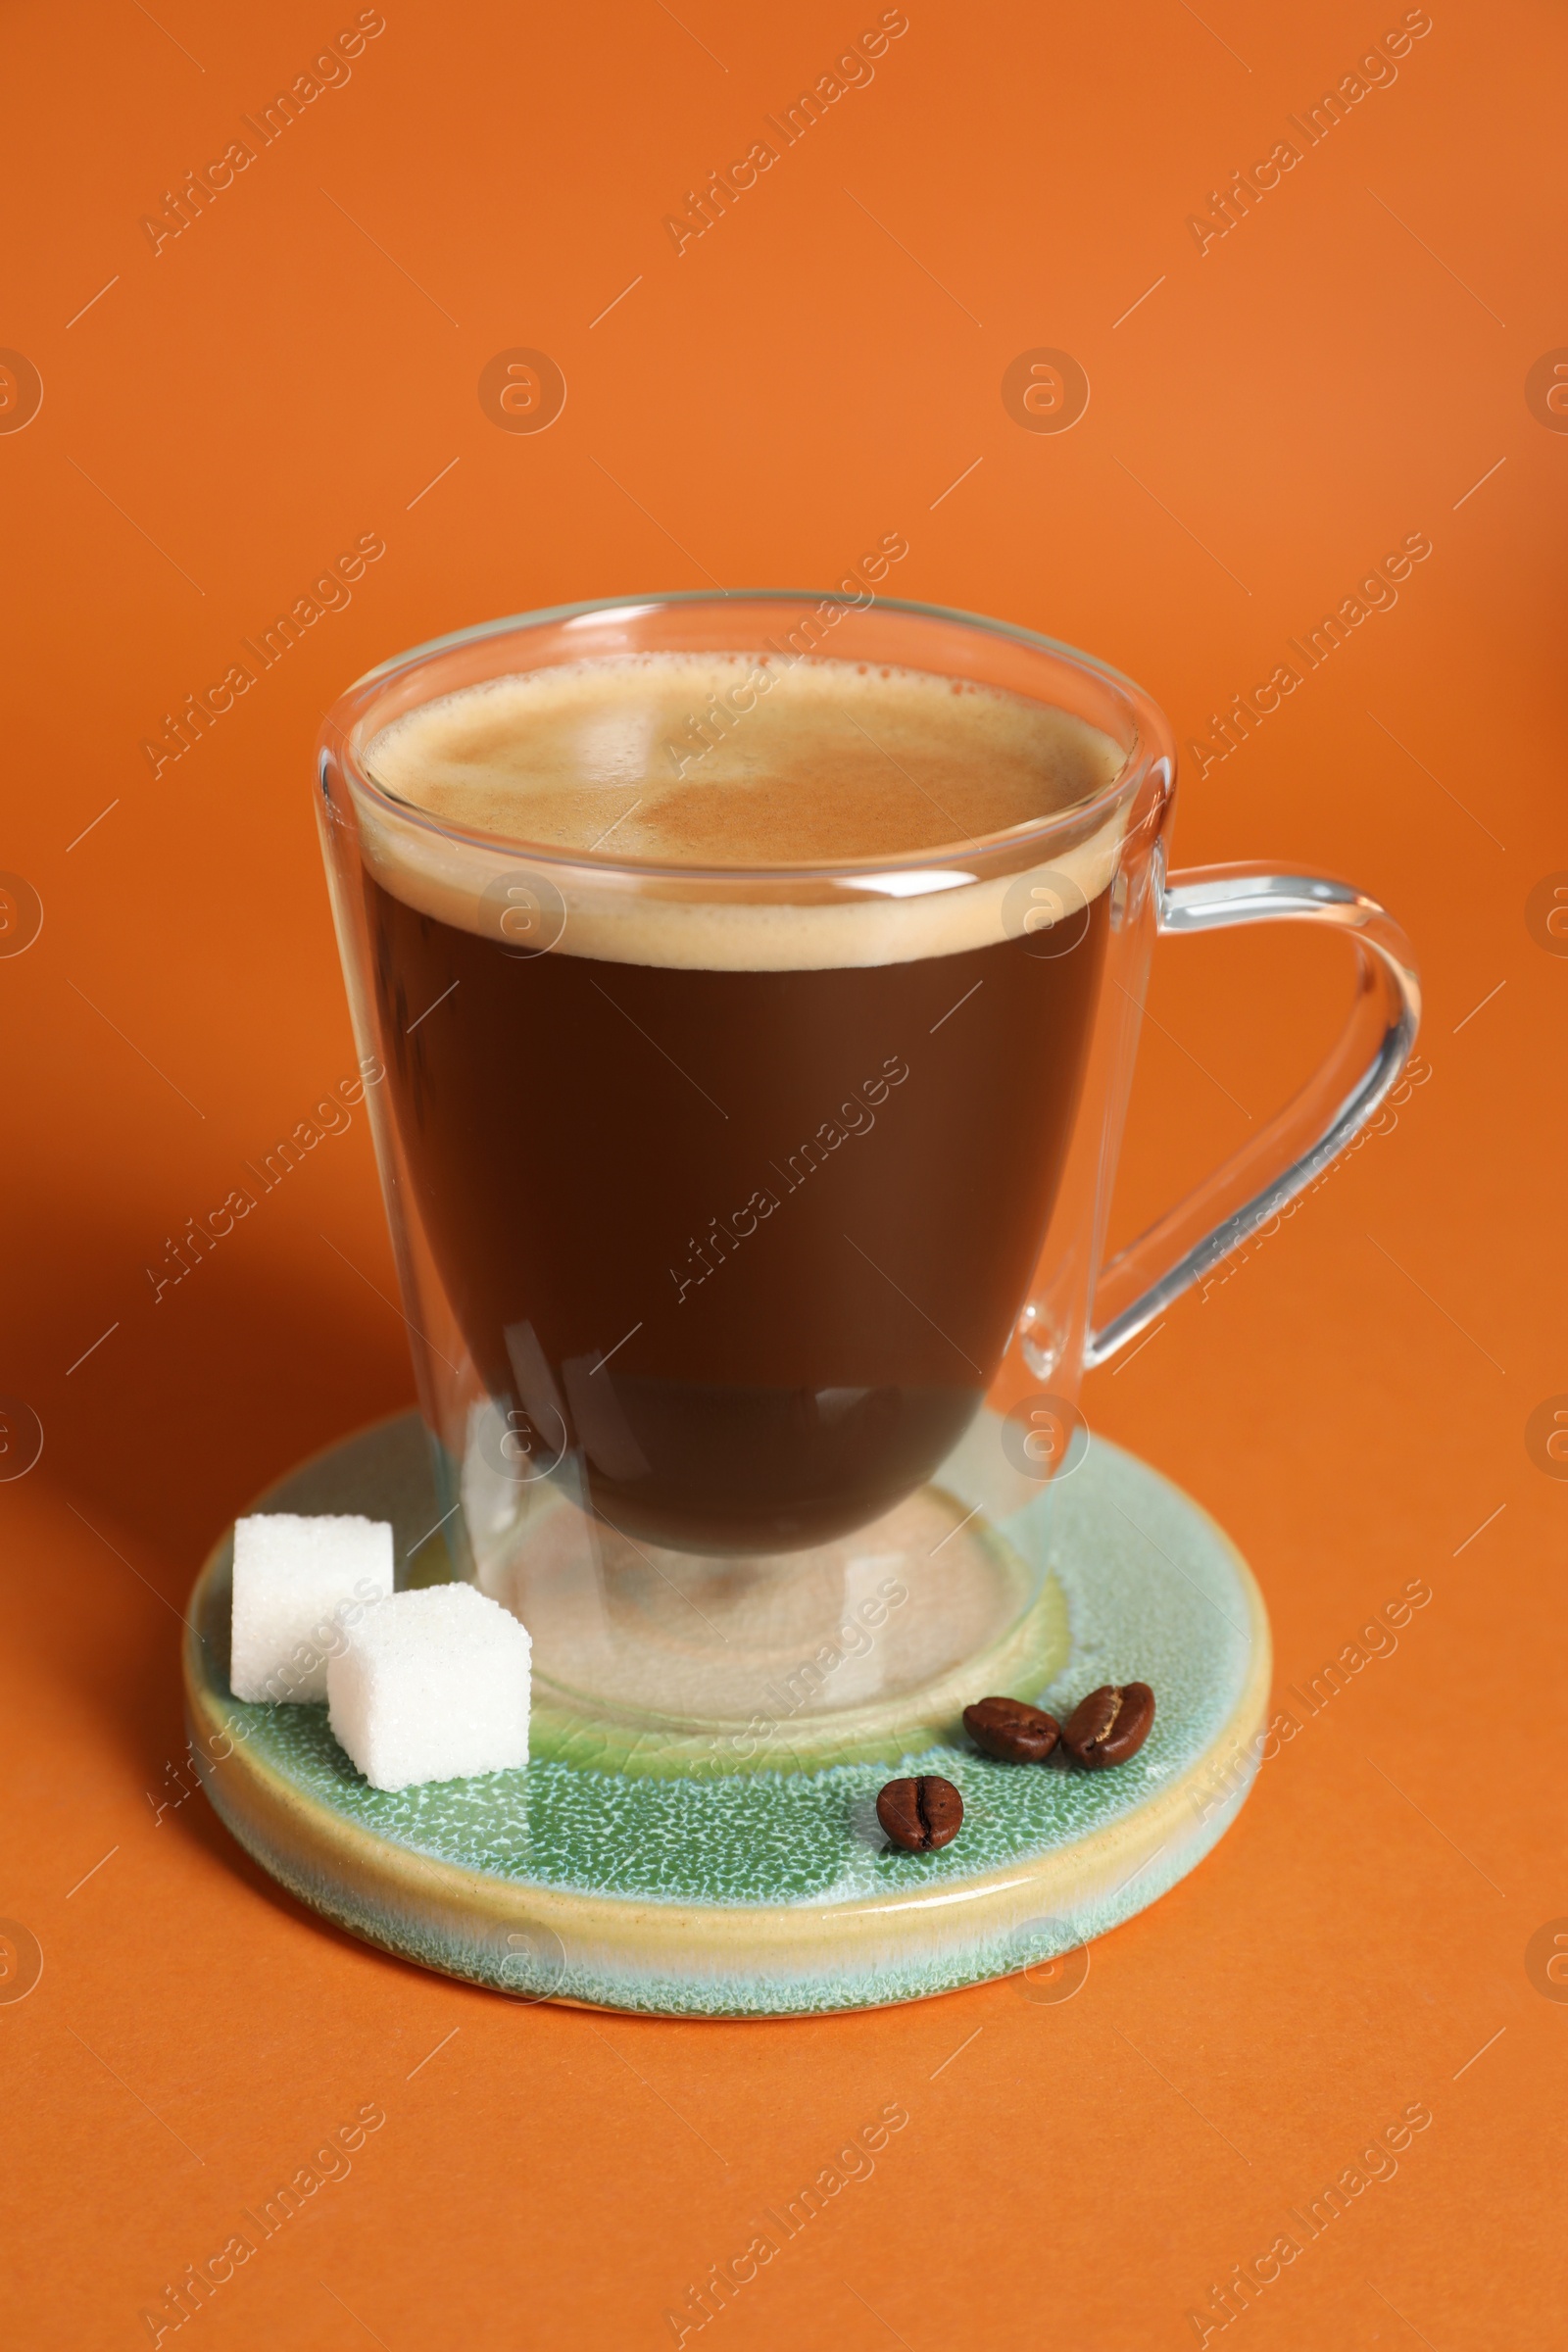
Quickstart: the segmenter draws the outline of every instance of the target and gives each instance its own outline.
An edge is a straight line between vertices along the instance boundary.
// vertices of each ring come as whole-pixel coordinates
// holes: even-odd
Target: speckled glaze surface
[[[1090,1939],[1155,1900],[1215,1844],[1250,1787],[1271,1668],[1267,1620],[1252,1577],[1225,1535],[1188,1497],[1136,1458],[1101,1441],[1054,1498],[1052,1555],[1071,1622],[1070,1660],[1046,1690],[1017,1692],[1062,1713],[1097,1684],[1138,1678],[1156,1689],[1159,1714],[1146,1746],[1129,1765],[1101,1775],[996,1763],[976,1753],[960,1732],[900,1761],[837,1765],[816,1772],[653,1779],[535,1758],[527,1770],[384,1794],[368,1787],[333,1740],[320,1706],[241,1706],[225,1680],[231,1541],[214,1550],[192,1594],[184,1671],[194,1743],[211,1801],[241,1842],[292,1892],[364,1938],[417,1962],[516,1996],[691,2017],[808,2014],[911,2000],[1010,1972]],[[445,1573],[440,1544],[415,1541],[434,1514],[419,1422],[409,1415],[348,1441],[259,1499],[259,1508],[367,1509],[392,1517],[417,1582]],[[923,1857],[889,1849],[875,1821],[874,1795],[894,1771],[939,1773],[961,1788],[966,1820],[954,1845]]]

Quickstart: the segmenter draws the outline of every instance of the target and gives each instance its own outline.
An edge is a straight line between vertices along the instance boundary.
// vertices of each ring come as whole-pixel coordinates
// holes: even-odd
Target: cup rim
[[[1100,827],[1118,806],[1132,804],[1151,771],[1163,760],[1169,782],[1175,775],[1175,743],[1169,719],[1148,691],[1101,658],[1014,622],[918,600],[875,596],[868,607],[842,592],[777,588],[651,591],[538,608],[465,626],[396,654],[365,672],[337,698],[325,714],[318,745],[318,773],[332,760],[344,770],[355,793],[399,824],[501,858],[636,882],[730,886],[830,882],[863,886],[879,875],[916,877],[929,869],[933,888],[945,887],[953,867],[968,861],[991,866],[998,858],[1033,854],[1068,833],[1081,837]],[[507,635],[613,612],[632,618],[649,610],[710,604],[716,609],[770,602],[848,612],[877,610],[1005,639],[1095,678],[1128,710],[1133,740],[1116,771],[1098,790],[1063,808],[971,840],[863,858],[714,865],[655,860],[532,842],[453,821],[388,793],[367,769],[359,735],[370,710],[392,685],[460,649]]]

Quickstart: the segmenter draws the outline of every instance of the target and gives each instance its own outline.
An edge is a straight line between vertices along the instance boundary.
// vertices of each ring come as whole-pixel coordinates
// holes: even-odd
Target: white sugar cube
[[[279,1513],[242,1517],[234,1526],[230,1687],[241,1701],[323,1702],[327,1696],[327,1659],[344,1645],[348,1630],[369,1604],[392,1595],[394,1576],[391,1524],[350,1515],[305,1516]]]
[[[531,1641],[523,1625],[505,1608],[466,1584],[456,1583],[399,1592],[368,1608],[326,1670],[330,1729],[353,1762],[374,1788],[392,1790],[426,1782],[466,1778],[527,1765]]]

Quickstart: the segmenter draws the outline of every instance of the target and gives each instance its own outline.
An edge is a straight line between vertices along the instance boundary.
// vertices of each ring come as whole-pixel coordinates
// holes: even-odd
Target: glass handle
[[[1408,1060],[1420,1019],[1420,985],[1405,934],[1382,906],[1348,884],[1298,873],[1241,864],[1195,868],[1173,876],[1159,889],[1158,933],[1188,937],[1260,921],[1304,921],[1340,930],[1355,949],[1358,985],[1349,1021],[1321,1067],[1283,1109],[1191,1194],[1103,1265],[1093,1303],[1100,1320],[1085,1346],[1085,1369],[1103,1363],[1166,1309],[1196,1279],[1237,1248],[1308,1185],[1376,1112]]]

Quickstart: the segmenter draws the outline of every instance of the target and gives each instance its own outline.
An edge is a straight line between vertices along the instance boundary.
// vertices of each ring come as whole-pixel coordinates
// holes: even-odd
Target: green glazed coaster
[[[226,1684],[232,1533],[210,1555],[193,1592],[183,1651],[193,1745],[211,1802],[242,1844],[293,1893],[362,1938],[417,1963],[515,1996],[694,2018],[812,2014],[908,2001],[1031,1967],[1087,1941],[1151,1904],[1198,1863],[1233,1821],[1254,1775],[1271,1665],[1267,1617],[1250,1572],[1221,1530],[1178,1489],[1131,1455],[1098,1439],[1075,1474],[1006,1522],[1014,1546],[1048,1527],[1049,1569],[1067,1608],[1067,1661],[1044,1690],[1010,1689],[1061,1715],[1097,1685],[1142,1679],[1157,1692],[1156,1724],[1131,1763],[1102,1774],[997,1763],[975,1752],[955,1719],[942,1738],[902,1758],[693,1777],[583,1766],[544,1753],[523,1770],[387,1793],[368,1788],[331,1738],[323,1706],[243,1706]],[[411,1413],[364,1432],[302,1466],[257,1501],[259,1510],[366,1512],[392,1520],[405,1584],[448,1575],[422,1424]],[[899,1772],[940,1774],[960,1788],[966,1815],[959,1838],[937,1854],[913,1856],[887,1847],[874,1815],[877,1790]]]

